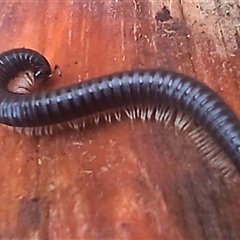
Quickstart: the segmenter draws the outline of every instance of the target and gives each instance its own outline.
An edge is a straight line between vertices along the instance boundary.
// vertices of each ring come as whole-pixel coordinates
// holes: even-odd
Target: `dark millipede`
[[[46,80],[50,78],[52,74],[50,65],[44,56],[34,50],[22,48],[18,48],[3,52],[0,56],[0,122],[8,126],[24,128],[34,128],[58,124],[89,116],[111,111],[133,107],[149,106],[154,108],[160,105],[175,108],[190,116],[195,122],[201,126],[235,165],[240,173],[240,123],[237,117],[226,103],[214,92],[204,84],[188,76],[176,72],[161,70],[146,70],[126,71],[96,78],[59,89],[23,94],[10,91],[8,87],[10,81],[15,78],[22,72],[30,71],[33,75],[34,82],[37,80]]]

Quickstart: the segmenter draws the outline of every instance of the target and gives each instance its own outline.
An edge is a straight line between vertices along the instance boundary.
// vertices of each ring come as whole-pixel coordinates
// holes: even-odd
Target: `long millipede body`
[[[190,116],[198,124],[205,129],[208,134],[229,158],[240,172],[240,122],[228,105],[214,92],[204,84],[190,77],[175,72],[162,70],[150,70],[128,71],[123,72],[100,77],[76,84],[58,89],[26,94],[21,94],[10,91],[8,87],[9,83],[12,79],[17,77],[20,72],[29,71],[33,74],[34,81],[39,80],[47,80],[52,74],[51,68],[46,58],[37,52],[30,49],[20,48],[3,52],[0,56],[0,123],[10,126],[25,128],[33,128],[66,122],[104,112],[120,109],[125,109],[130,107],[147,106],[157,107],[158,105],[171,107],[179,110]]]

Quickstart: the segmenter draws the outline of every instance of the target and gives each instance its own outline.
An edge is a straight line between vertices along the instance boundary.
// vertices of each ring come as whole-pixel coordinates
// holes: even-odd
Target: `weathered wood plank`
[[[81,132],[65,131],[57,135],[40,137],[28,137],[11,132],[2,125],[0,129],[0,162],[2,166],[0,170],[0,239],[34,238],[39,239],[213,239],[240,239],[239,223],[240,218],[239,185],[239,177],[224,177],[217,163],[225,160],[220,159],[215,163],[205,160],[185,133],[169,126],[151,121],[142,122],[123,119],[123,121],[110,124],[102,123],[98,126],[92,126]],[[53,65],[58,64],[63,72],[63,77],[54,76],[46,87],[54,88],[105,74],[129,69],[158,67],[175,70],[199,78],[220,94],[240,116],[239,73],[239,29],[240,23],[239,10],[240,2],[236,0],[200,2],[196,1],[114,0],[101,1],[85,0],[83,1],[2,1],[0,12],[0,51],[17,47],[33,48],[43,53]]]

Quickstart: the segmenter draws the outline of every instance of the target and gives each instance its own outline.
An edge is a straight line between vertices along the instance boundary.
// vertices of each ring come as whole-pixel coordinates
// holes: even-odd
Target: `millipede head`
[[[47,66],[43,66],[39,67],[35,67],[34,72],[34,79],[37,80],[48,80],[50,78],[52,74],[51,69]]]

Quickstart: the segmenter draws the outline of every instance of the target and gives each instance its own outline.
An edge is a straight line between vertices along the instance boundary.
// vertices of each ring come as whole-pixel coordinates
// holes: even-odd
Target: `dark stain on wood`
[[[24,225],[25,227],[33,229],[38,228],[39,225],[41,221],[41,202],[39,198],[35,197],[31,198],[23,198],[20,200],[18,216],[20,224]]]
[[[170,14],[170,10],[165,6],[160,10],[162,11],[157,12],[155,18],[157,21],[165,22],[173,18],[172,17]]]

